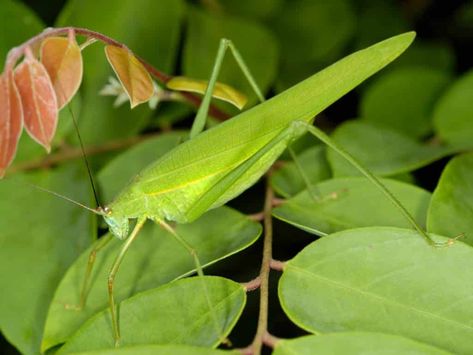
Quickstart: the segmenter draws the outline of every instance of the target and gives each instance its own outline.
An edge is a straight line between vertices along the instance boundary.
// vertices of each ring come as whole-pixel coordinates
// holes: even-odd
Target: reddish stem
[[[32,47],[47,38],[53,36],[69,35],[72,32],[78,35],[85,36],[89,38],[93,38],[103,43],[129,49],[126,45],[117,41],[110,37],[98,32],[84,28],[74,27],[63,27],[59,28],[48,28],[39,34],[31,38],[19,46],[12,48],[9,52],[6,60],[5,71],[13,69],[17,62],[24,54],[26,48]],[[152,76],[156,78],[160,83],[166,84],[173,76],[160,71],[139,56],[135,55],[135,56],[142,64]],[[181,95],[189,102],[198,108],[202,100],[197,96],[191,93],[186,92],[182,92]],[[209,112],[213,117],[223,120],[228,118],[229,116],[214,106],[211,105]]]

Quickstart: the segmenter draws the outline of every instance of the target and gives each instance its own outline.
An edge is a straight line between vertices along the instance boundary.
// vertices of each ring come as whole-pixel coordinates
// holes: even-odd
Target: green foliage
[[[214,350],[226,335],[237,349],[251,344],[258,315],[251,302],[246,306],[246,283],[259,274],[263,223],[257,219],[264,203],[260,185],[231,204],[208,211],[192,223],[171,225],[196,250],[206,274],[225,276],[190,277],[197,271],[190,254],[166,231],[149,221],[126,255],[116,279],[115,290],[121,333],[120,348],[114,348],[106,279],[123,242],[102,231],[104,223],[76,206],[34,188],[31,184],[57,192],[90,207],[94,205],[90,185],[80,155],[71,115],[76,116],[101,200],[110,204],[144,167],[164,156],[157,166],[166,171],[152,189],[193,184],[205,175],[206,182],[168,196],[171,205],[199,197],[199,217],[209,202],[222,203],[249,187],[270,167],[266,183],[276,194],[271,215],[280,221],[274,224],[274,254],[282,259],[282,278],[270,282],[279,287],[279,302],[293,326],[289,332],[279,326],[282,317],[274,307],[269,308],[269,328],[282,339],[264,338],[275,354],[429,354],[472,353],[473,194],[473,108],[473,74],[458,55],[471,30],[472,4],[460,6],[450,19],[451,29],[436,37],[419,34],[414,44],[385,70],[357,88],[356,94],[314,120],[330,132],[331,138],[382,180],[418,223],[446,246],[438,249],[427,244],[389,200],[336,152],[309,136],[293,142],[284,130],[295,117],[311,123],[316,115],[399,55],[411,42],[413,34],[404,34],[348,57],[349,53],[419,26],[417,20],[429,12],[418,2],[406,2],[402,8],[396,1],[222,0],[125,0],[113,4],[103,0],[67,0],[53,25],[91,28],[117,40],[158,69],[167,73],[208,80],[221,37],[234,42],[266,97],[291,87],[291,91],[261,105],[232,57],[227,54],[218,80],[243,92],[255,108],[225,122],[213,121],[214,128],[190,141],[187,130],[195,109],[180,96],[166,96],[154,112],[144,105],[130,111],[129,105],[113,107],[113,98],[97,95],[113,72],[104,58],[102,45],[94,44],[84,49],[84,82],[69,108],[62,109],[51,162],[42,149],[24,134],[12,170],[0,184],[0,330],[6,340],[22,354],[50,353],[86,355],[119,354],[238,354],[239,350]],[[5,0],[0,3],[0,57],[46,27],[35,13],[19,1]],[[97,254],[85,307],[78,309],[84,275],[91,249],[111,239]],[[289,143],[294,149],[296,160],[287,152],[272,165]],[[219,109],[236,115],[236,109],[214,101]],[[317,71],[343,58],[347,57],[314,76]],[[358,117],[335,127],[335,122]],[[349,100],[360,98],[355,106]]]

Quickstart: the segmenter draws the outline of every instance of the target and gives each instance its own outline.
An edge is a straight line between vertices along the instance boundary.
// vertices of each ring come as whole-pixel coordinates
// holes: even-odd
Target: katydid
[[[173,235],[193,256],[198,274],[203,275],[201,264],[193,248],[175,232],[169,222],[188,223],[198,218],[210,209],[218,207],[235,197],[252,185],[264,174],[283,151],[296,139],[306,133],[311,133],[340,154],[377,186],[396,205],[422,237],[431,244],[435,244],[407,211],[377,178],[358,163],[355,159],[336,144],[324,133],[312,125],[315,115],[399,56],[413,41],[415,34],[411,32],[390,38],[345,58],[278,95],[202,133],[213,89],[226,48],[230,48],[259,98],[263,99],[260,91],[236,49],[228,40],[222,40],[207,89],[192,130],[191,139],[178,146],[136,175],[132,180],[110,204],[94,211],[103,217],[113,235],[119,239],[126,240],[114,263],[108,279],[110,308],[112,316],[114,336],[117,343],[120,337],[113,292],[113,287],[115,276],[126,252],[136,238],[147,219],[153,220]],[[93,263],[89,263],[80,303],[85,303],[85,290]],[[129,233],[130,220],[137,220],[133,230]],[[97,251],[104,244],[100,242],[92,253]]]

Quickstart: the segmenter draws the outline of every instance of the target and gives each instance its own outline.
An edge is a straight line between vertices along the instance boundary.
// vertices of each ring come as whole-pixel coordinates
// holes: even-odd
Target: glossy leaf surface
[[[72,98],[78,90],[82,80],[83,67],[81,50],[76,41],[73,34],[70,34],[68,38],[62,37],[50,37],[44,40],[41,45],[40,54],[41,62],[46,69],[49,75],[55,91],[59,110],[65,106]]]
[[[312,187],[312,194],[307,190],[300,193],[273,210],[273,216],[309,232],[320,235],[332,233],[350,228],[378,225],[379,226],[410,227],[410,223],[386,197],[380,190],[364,177],[329,179]],[[421,226],[425,226],[427,211],[430,200],[430,193],[415,186],[393,180],[382,179],[382,181],[394,195],[402,203]]]
[[[361,163],[372,172],[378,175],[385,176],[395,175],[415,170],[452,153],[454,149],[443,146],[427,145],[423,145],[404,135],[386,128],[377,127],[358,121],[349,121],[339,126],[332,135],[332,138],[354,156]],[[335,176],[356,176],[361,174],[336,153],[328,149],[328,160]]]
[[[473,246],[473,153],[468,153],[454,158],[449,162],[443,171],[438,184],[433,194],[429,210],[427,222],[427,227],[429,232],[445,235],[453,238],[463,234],[461,240]]]
[[[35,355],[40,353],[40,345],[47,313],[56,288],[66,270],[83,250],[89,245],[92,239],[91,219],[89,213],[67,202],[54,197],[44,192],[36,190],[28,184],[33,184],[56,191],[82,202],[89,196],[90,187],[88,183],[82,179],[83,169],[81,162],[60,167],[54,172],[42,171],[29,174],[16,175],[0,182],[0,212],[2,216],[0,220],[0,245],[0,326],[5,337],[23,353]]]
[[[216,277],[194,277],[177,281],[159,288],[140,293],[120,304],[120,314],[121,344],[124,346],[146,344],[184,344],[200,346],[216,346],[222,338],[226,336],[234,326],[242,311],[246,300],[246,294],[244,288],[239,284],[224,278]],[[61,349],[57,354],[66,354],[79,351],[115,348],[111,328],[109,311],[105,310],[85,324]],[[210,301],[215,311],[216,323],[212,322],[212,315],[205,296],[203,292],[204,282],[209,292]]]
[[[190,7],[183,57],[183,71],[186,76],[205,80],[209,80],[221,38],[231,39],[241,54],[263,93],[269,88],[276,76],[278,57],[277,43],[271,33],[258,23],[229,16],[219,16],[204,12],[196,8]],[[227,51],[218,80],[232,86],[247,95],[251,104],[256,102],[256,96],[234,60],[231,54]],[[264,42],[264,60],[261,60],[261,46]]]
[[[121,347],[113,349],[92,351],[76,352],[70,354],[72,355],[148,355],[237,355],[241,353],[238,351],[226,351],[194,346],[173,344],[171,345],[142,345],[125,347]]]
[[[305,175],[310,183],[313,184],[329,178],[331,174],[329,165],[325,157],[326,149],[322,146],[316,146],[308,149],[297,155],[298,163],[303,170]],[[308,188],[296,164],[293,160],[289,160],[284,166],[273,173],[270,178],[271,185],[277,193],[285,197],[292,196]]]
[[[281,340],[277,344],[273,355],[309,355],[313,354],[324,355],[369,355],[373,354],[386,355],[402,354],[419,355],[444,355],[453,354],[434,347],[405,337],[394,335],[380,333],[358,332],[341,332],[339,333],[323,334],[315,336],[308,336],[287,340]]]
[[[445,248],[433,248],[416,231],[387,227],[370,227],[343,231],[320,239],[307,247],[286,264],[279,286],[279,296],[283,308],[292,321],[310,332],[372,331],[400,335],[456,353],[472,353],[473,344],[470,340],[473,335],[473,301],[471,295],[473,291],[473,248],[459,241]],[[434,236],[435,240],[446,242],[446,238]]]
[[[433,105],[450,81],[450,75],[442,70],[418,67],[408,67],[394,70],[380,77],[364,92],[360,105],[360,116],[364,121],[392,129],[411,137],[423,137],[432,132],[433,126],[431,116]]]
[[[193,272],[195,267],[192,257],[173,237],[153,223],[149,222],[129,250],[118,274],[115,285],[115,297],[118,302],[140,292],[163,284]],[[66,309],[65,304],[78,305],[83,276],[85,271],[89,250],[82,255],[68,271],[57,290],[49,312],[42,346],[44,350],[67,340],[85,321],[98,312],[108,307],[107,277],[112,264],[122,245],[119,240],[114,239],[98,253],[92,277],[92,283],[86,306],[82,311]],[[209,212],[193,223],[176,226],[176,231],[191,245],[195,248],[203,265],[208,265],[245,248],[254,242],[261,233],[261,226],[240,213],[228,208],[224,207]]]
[[[473,108],[472,104],[473,96],[473,70],[470,70],[458,79],[451,85],[437,102],[434,111],[434,123],[436,132],[441,139],[448,144],[462,148],[473,148],[473,125],[471,117],[473,116]]]

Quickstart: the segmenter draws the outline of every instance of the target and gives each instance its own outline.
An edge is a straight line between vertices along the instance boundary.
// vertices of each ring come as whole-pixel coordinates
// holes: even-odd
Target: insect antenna
[[[97,192],[93,177],[91,171],[90,165],[87,157],[82,139],[80,134],[79,129],[75,115],[71,107],[71,103],[69,103],[66,105],[71,116],[75,129],[79,142],[80,147],[86,168],[93,193],[96,205],[96,207],[100,207],[102,205],[100,205]]]
[[[33,188],[53,195],[61,199],[65,200],[83,208],[96,214],[101,215],[101,213],[96,209],[91,208],[66,196],[63,195],[56,192],[40,186],[26,182],[26,184]]]

